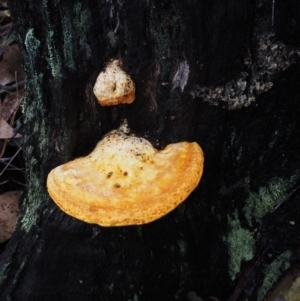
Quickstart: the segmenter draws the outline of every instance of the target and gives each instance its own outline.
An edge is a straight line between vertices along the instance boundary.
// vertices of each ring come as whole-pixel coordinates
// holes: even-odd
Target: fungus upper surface
[[[135,99],[135,84],[127,73],[121,69],[120,64],[118,60],[114,60],[107,65],[104,71],[100,73],[96,81],[94,88],[94,93],[100,104],[100,105],[105,106],[123,104],[127,104],[132,103]]]
[[[120,130],[114,130],[102,139],[91,154],[86,157],[79,158],[58,167],[51,171],[48,177],[47,183],[49,194],[59,207],[66,213],[74,217],[89,223],[94,223],[104,226],[136,225],[150,222],[163,216],[172,210],[188,197],[198,184],[202,175],[204,158],[202,151],[197,143],[180,142],[168,145],[164,150],[158,151],[145,139],[127,135]]]

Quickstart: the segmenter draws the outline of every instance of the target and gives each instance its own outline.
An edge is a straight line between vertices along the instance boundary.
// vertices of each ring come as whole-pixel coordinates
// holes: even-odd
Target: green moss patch
[[[288,250],[289,251],[286,251],[280,255],[265,269],[264,274],[265,274],[263,282],[261,287],[258,292],[258,294],[257,301],[262,301],[269,290],[271,289],[278,279],[280,275],[290,267],[290,265],[289,261],[292,255],[292,252]]]
[[[282,202],[295,184],[299,177],[297,173],[288,179],[276,178],[272,179],[267,186],[261,187],[257,193],[250,193],[245,205],[244,210],[245,216],[250,226],[252,226],[252,221],[258,222],[269,212],[273,210],[276,206]]]
[[[229,275],[232,280],[234,280],[237,274],[240,270],[243,261],[248,261],[252,259],[254,254],[254,248],[255,240],[252,233],[248,230],[241,227],[237,211],[235,211],[233,217],[228,217],[229,233],[228,237],[226,238],[226,242],[228,247],[229,257]]]

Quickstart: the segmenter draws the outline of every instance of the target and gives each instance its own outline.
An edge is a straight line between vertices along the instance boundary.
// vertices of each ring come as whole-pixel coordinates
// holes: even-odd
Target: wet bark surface
[[[299,192],[300,105],[299,22],[294,12],[300,9],[298,2],[290,0],[273,5],[267,1],[125,1],[49,1],[21,2],[10,0],[9,4],[20,39],[27,79],[26,96],[24,102],[24,154],[27,165],[28,185],[21,200],[21,215],[15,233],[0,256],[0,299],[29,301],[52,300],[187,300],[187,293],[194,292],[205,300],[209,295],[225,300],[260,300],[292,261],[292,254],[299,244],[300,231],[298,223],[300,219]],[[186,201],[168,215],[147,225],[109,228],[84,223],[61,212],[49,197],[46,190],[46,177],[51,169],[76,157],[88,154],[105,133],[119,126],[126,117],[132,132],[151,141],[156,148],[163,148],[169,143],[183,141],[196,141],[202,146],[205,156],[204,175],[199,185]],[[111,59],[119,59],[136,84],[136,99],[133,104],[102,108],[96,103],[92,90],[97,75]],[[275,280],[267,278],[270,273],[276,275]],[[274,266],[274,272],[267,269]]]

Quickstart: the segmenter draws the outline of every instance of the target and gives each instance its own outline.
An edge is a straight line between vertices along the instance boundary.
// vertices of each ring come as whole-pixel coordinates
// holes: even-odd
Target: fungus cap
[[[79,158],[57,167],[48,174],[47,186],[49,194],[62,211],[74,217],[89,223],[94,223],[104,226],[138,225],[150,222],[163,216],[172,210],[185,200],[198,184],[202,175],[204,158],[200,146],[196,143],[183,142],[171,144],[161,151],[157,150],[145,139],[127,135],[120,130],[114,130],[102,139],[91,154],[86,157]]]
[[[135,99],[135,84],[127,73],[121,69],[120,64],[118,60],[115,60],[109,63],[108,63],[104,71],[100,73],[96,81],[93,91],[101,106],[105,106],[122,104],[126,103],[127,104],[132,103]]]

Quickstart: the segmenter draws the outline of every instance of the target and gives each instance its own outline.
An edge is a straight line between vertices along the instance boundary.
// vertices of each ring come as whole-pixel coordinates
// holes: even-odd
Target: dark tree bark
[[[24,154],[27,166],[28,184],[21,201],[21,213],[16,230],[0,257],[0,300],[44,301],[51,300],[146,300],[197,300],[193,292],[205,299],[210,295],[225,300],[261,300],[279,276],[288,266],[292,254],[299,244],[300,205],[299,200],[299,117],[300,105],[299,66],[300,42],[299,2],[295,0],[273,1],[256,0],[198,1],[95,0],[77,1],[24,1],[10,0],[9,4],[19,37],[27,78],[26,95],[24,101]],[[105,133],[118,127],[125,117],[128,121],[131,130],[141,137],[146,137],[159,149],[169,143],[183,141],[197,141],[205,152],[205,168],[203,178],[197,188],[185,202],[168,215],[147,225],[126,227],[106,228],[81,222],[61,212],[47,194],[46,178],[51,169],[76,157],[88,154]],[[97,105],[92,90],[97,75],[110,59],[119,59],[136,84],[136,100],[133,104],[104,108]]]

